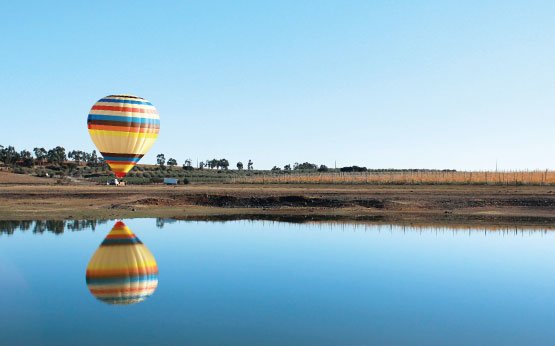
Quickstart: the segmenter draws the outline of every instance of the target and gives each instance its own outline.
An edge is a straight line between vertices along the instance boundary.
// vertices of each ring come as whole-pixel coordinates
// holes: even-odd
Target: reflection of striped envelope
[[[128,95],[111,95],[101,99],[93,105],[88,116],[88,127],[90,136],[105,160],[117,177],[124,177],[148,151],[155,141],[159,133],[160,121],[159,115],[155,107],[148,101],[139,97]]]
[[[142,301],[154,293],[158,283],[158,268],[154,257],[147,248],[123,222],[118,221],[94,254],[87,267],[86,276],[87,285],[91,293],[97,298],[109,304],[132,304]]]

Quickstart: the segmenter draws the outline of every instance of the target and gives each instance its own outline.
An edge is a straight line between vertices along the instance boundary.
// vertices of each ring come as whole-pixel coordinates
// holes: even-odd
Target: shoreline
[[[0,186],[0,220],[25,220],[36,219],[53,220],[157,217],[196,220],[235,220],[240,219],[300,222],[333,221],[408,224],[460,224],[555,228],[555,186],[484,186],[462,185],[296,185],[216,184],[195,184],[175,186],[156,185],[119,187],[98,185],[41,185],[11,184]]]

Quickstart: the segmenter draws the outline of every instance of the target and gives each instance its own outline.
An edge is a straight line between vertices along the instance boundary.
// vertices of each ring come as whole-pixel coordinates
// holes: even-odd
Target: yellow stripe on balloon
[[[110,246],[100,247],[95,254],[96,258],[110,259],[103,261],[99,260],[91,261],[86,269],[93,272],[130,268],[129,269],[139,270],[147,268],[157,268],[157,263],[153,256],[147,248],[142,244],[136,244],[138,245],[120,246]]]
[[[101,151],[107,152],[122,153],[146,154],[152,146],[156,140],[156,138],[141,138],[140,142],[132,141],[122,141],[121,137],[105,135],[106,134],[95,134],[91,136],[96,143],[101,143],[103,148]]]
[[[136,164],[121,164],[109,163],[110,168],[114,171],[125,172],[127,172],[132,169],[135,165]]]

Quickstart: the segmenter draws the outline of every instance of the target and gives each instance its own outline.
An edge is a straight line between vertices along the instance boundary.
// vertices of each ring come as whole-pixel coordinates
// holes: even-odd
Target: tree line
[[[59,146],[49,149],[42,147],[35,147],[32,151],[24,150],[18,151],[12,146],[5,147],[0,144],[0,161],[6,165],[25,167],[32,167],[36,165],[42,165],[46,164],[61,165],[71,160],[78,165],[85,164],[92,167],[107,166],[104,160],[94,149],[91,153],[79,150],[72,150],[66,153],[66,148]],[[287,164],[282,167],[274,166],[270,171],[275,172],[307,171],[324,172],[332,171],[349,172],[366,172],[370,171],[374,172],[397,171],[404,172],[427,171],[435,171],[437,170],[417,169],[367,169],[366,167],[352,166],[348,166],[337,169],[332,169],[322,164],[318,165],[314,163],[307,162],[301,163],[295,162],[293,165]],[[220,159],[213,158],[198,162],[196,169],[207,169],[228,170],[230,166],[230,161],[224,158]],[[157,165],[162,168],[178,166],[178,161],[171,157],[166,160],[166,156],[162,153],[156,156]],[[250,158],[245,166],[241,160],[234,165],[240,171],[245,170],[250,171],[254,170],[254,163]],[[182,170],[191,170],[195,169],[191,159],[185,159],[182,165]],[[456,170],[441,170],[446,172]]]
[[[5,147],[0,144],[0,162],[9,165],[27,167],[32,167],[36,165],[50,164],[59,165],[63,164],[70,160],[79,165],[83,163],[89,166],[100,166],[105,165],[104,159],[97,154],[96,150],[89,152],[78,150],[72,150],[66,153],[66,148],[59,146],[49,149],[42,147],[35,147],[32,152],[25,150],[18,151],[12,146]],[[325,165],[319,165],[307,162],[301,163],[297,163],[284,165],[283,168],[274,165],[271,171],[275,172],[284,171],[286,172],[295,170],[327,172],[330,169]],[[228,170],[230,166],[230,161],[224,158],[220,159],[213,158],[198,162],[197,169],[207,169]],[[178,161],[173,158],[166,159],[165,154],[161,153],[156,156],[157,165],[161,168],[178,166]],[[254,163],[250,158],[245,166],[241,160],[234,165],[239,171],[246,170],[250,171],[254,170]],[[366,171],[365,167],[352,166],[340,168],[341,171],[350,172]],[[185,159],[181,168],[185,170],[193,170],[194,169],[191,159]]]
[[[7,165],[21,166],[26,167],[31,167],[35,165],[50,164],[55,164],[60,165],[68,161],[68,159],[73,160],[76,164],[85,163],[88,165],[95,166],[104,164],[103,158],[99,156],[95,149],[90,153],[78,150],[73,150],[66,153],[66,149],[60,146],[57,146],[48,150],[42,147],[35,147],[32,153],[27,150],[18,151],[12,146],[5,147],[0,144],[0,161]]]
[[[197,168],[202,170],[206,168],[211,169],[220,169],[229,170],[230,163],[226,158],[218,159],[208,159],[207,160],[198,162]],[[172,167],[177,166],[178,164],[177,160],[173,158],[166,159],[164,154],[158,154],[156,157],[157,161],[157,165],[161,167],[165,167],[166,165]],[[191,159],[186,159],[181,167],[185,170],[190,170],[194,169]],[[247,165],[247,170],[254,170],[254,165],[253,161],[249,159]],[[237,170],[244,170],[244,164],[240,161],[236,163]]]

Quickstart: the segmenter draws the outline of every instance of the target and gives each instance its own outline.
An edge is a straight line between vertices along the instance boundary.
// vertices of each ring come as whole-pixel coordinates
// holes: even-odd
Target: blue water
[[[539,231],[495,231],[403,228],[392,226],[365,226],[318,224],[296,224],[240,221],[223,223],[197,222],[165,222],[153,219],[133,219],[124,221],[153,253],[159,268],[158,287],[152,296],[134,305],[108,305],[91,295],[85,281],[85,271],[89,260],[115,222],[96,223],[94,231],[86,225],[76,232],[73,224],[27,224],[21,229],[16,226],[8,233],[6,224],[0,240],[0,345],[104,345],[127,344],[162,345],[175,344],[212,345],[553,345],[555,341],[555,233]]]

